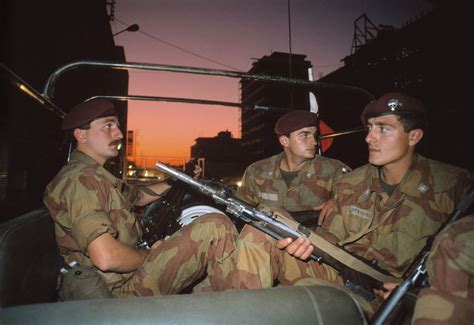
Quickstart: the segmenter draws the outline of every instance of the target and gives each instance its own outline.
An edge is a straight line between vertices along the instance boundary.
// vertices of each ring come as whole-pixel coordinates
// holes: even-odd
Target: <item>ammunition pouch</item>
[[[73,300],[93,299],[102,298],[112,298],[112,296],[104,282],[96,270],[90,267],[82,266],[77,264],[60,275],[59,290],[58,292],[60,300],[64,301]]]

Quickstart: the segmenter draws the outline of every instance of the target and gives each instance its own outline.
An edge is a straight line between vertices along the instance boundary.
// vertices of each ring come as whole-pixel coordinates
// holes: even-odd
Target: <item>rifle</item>
[[[301,237],[305,237],[310,240],[314,248],[313,254],[309,257],[319,263],[323,262],[338,271],[342,278],[346,287],[370,301],[375,298],[373,290],[382,288],[383,282],[399,282],[399,280],[389,275],[383,270],[374,265],[368,263],[360,257],[352,254],[328,242],[322,237],[295,221],[281,214],[273,212],[270,215],[258,210],[244,202],[234,197],[224,190],[218,188],[214,188],[164,164],[157,162],[155,166],[157,169],[166,173],[177,179],[190,185],[200,192],[213,198],[216,203],[226,207],[226,212],[251,225],[274,238],[278,240],[290,237],[294,239]]]
[[[300,211],[288,211],[288,212],[294,220],[303,226],[313,228],[318,227],[318,221],[320,213],[320,211],[312,210],[302,210]]]
[[[471,188],[448,218],[448,219],[428,240],[424,247],[415,259],[408,271],[404,281],[396,288],[378,310],[372,320],[372,324],[377,325],[381,325],[391,314],[395,309],[409,289],[418,283],[423,286],[427,286],[428,278],[426,264],[434,239],[440,231],[450,224],[463,217],[474,200],[474,188]]]

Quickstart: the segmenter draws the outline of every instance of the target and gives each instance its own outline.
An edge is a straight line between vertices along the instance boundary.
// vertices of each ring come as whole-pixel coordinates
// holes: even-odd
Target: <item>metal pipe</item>
[[[135,100],[149,101],[170,102],[188,103],[206,105],[226,106],[233,107],[237,107],[252,110],[275,111],[287,112],[291,110],[286,108],[281,107],[246,104],[235,102],[230,102],[211,100],[200,99],[186,98],[174,97],[152,96],[128,95],[124,96],[104,95],[97,95],[99,96],[94,96],[87,99],[86,102],[99,98],[106,99],[122,101]]]
[[[99,96],[94,96],[87,99],[86,102],[99,98],[122,101],[135,100],[152,101],[169,102],[188,103],[204,105],[210,105],[236,107],[252,110],[277,111],[285,112],[290,110],[285,108],[272,106],[251,105],[235,102],[228,102],[211,100],[197,99],[173,97],[153,96],[143,96],[131,95],[123,96],[101,95]],[[320,140],[346,135],[362,132],[366,132],[366,128],[355,128],[318,136]]]
[[[355,129],[350,129],[343,131],[332,133],[328,134],[320,135],[320,140],[325,139],[332,138],[340,136],[345,135],[362,132],[366,132],[368,130],[365,128],[353,128]]]
[[[0,62],[0,68],[4,70],[9,74],[8,78],[11,84],[25,93],[41,105],[41,106],[54,113],[61,118],[65,118],[66,114],[64,111],[55,104],[48,98],[44,96],[38,91],[17,75],[6,66]]]
[[[205,68],[181,66],[154,64],[135,62],[119,62],[97,61],[76,61],[63,66],[58,69],[51,74],[46,83],[44,88],[43,95],[49,98],[54,98],[54,92],[55,84],[61,75],[68,71],[82,67],[87,67],[110,68],[120,70],[140,70],[163,71],[182,73],[198,74],[202,75],[219,76],[245,79],[249,79],[286,84],[303,86],[307,87],[310,91],[326,88],[341,89],[361,94],[365,96],[370,100],[374,100],[374,96],[366,90],[358,87],[299,79],[293,79],[284,77],[276,76],[260,75],[241,72],[226,70],[221,70]]]

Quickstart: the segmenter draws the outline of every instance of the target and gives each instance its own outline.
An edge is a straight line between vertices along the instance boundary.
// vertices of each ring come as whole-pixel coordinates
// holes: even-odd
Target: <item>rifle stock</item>
[[[187,175],[157,161],[155,166],[159,170],[164,172],[173,177],[190,185],[202,193],[213,198],[216,203],[226,206],[226,212],[255,227],[265,233],[278,240],[289,237],[295,239],[301,237],[305,237],[310,240],[314,248],[313,254],[309,257],[319,263],[323,262],[337,270],[343,279],[345,286],[369,301],[375,298],[373,290],[381,288],[383,282],[399,282],[399,280],[389,275],[381,269],[377,269],[372,265],[367,264],[365,260],[346,251],[330,243],[323,238],[294,220],[278,213],[267,214],[232,196],[223,190],[210,187]]]

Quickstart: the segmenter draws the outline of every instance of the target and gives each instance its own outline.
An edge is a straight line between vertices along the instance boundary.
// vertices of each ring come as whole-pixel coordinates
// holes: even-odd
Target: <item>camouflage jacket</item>
[[[351,169],[340,161],[317,155],[315,158],[308,160],[295,178],[288,188],[282,176],[280,169],[280,163],[284,156],[284,152],[269,158],[255,162],[248,167],[244,174],[242,184],[238,191],[238,196],[242,199],[248,202],[256,205],[262,203],[270,207],[276,207],[283,208],[289,211],[295,211],[308,210],[325,202],[330,198],[334,182],[345,172]]]
[[[72,154],[69,162],[47,186],[43,199],[55,223],[55,233],[60,252],[66,263],[76,261],[81,265],[92,267],[92,263],[86,253],[87,247],[94,239],[107,232],[124,244],[135,246],[141,235],[141,227],[131,210],[133,205],[139,198],[139,192],[137,188],[129,185],[114,176],[84,153],[76,150]],[[122,274],[110,272],[105,273],[99,272],[110,289],[123,283],[132,273]]]
[[[474,214],[470,214],[448,226],[438,235],[432,247],[427,263],[427,268],[430,286],[434,289],[441,290],[465,298],[474,299]]]
[[[412,324],[473,324],[474,320],[474,213],[448,226],[436,237],[427,262],[427,268],[430,286],[421,290],[416,303]]]
[[[322,231],[327,233],[329,239],[343,246],[347,249],[371,260],[377,260],[380,267],[390,272],[395,276],[401,276],[408,267],[425,244],[428,237],[436,232],[440,226],[448,217],[473,182],[472,174],[465,170],[440,162],[427,159],[420,155],[415,155],[413,163],[393,193],[390,197],[381,187],[378,168],[369,164],[361,167],[342,177],[335,185],[335,213],[324,222]]]

